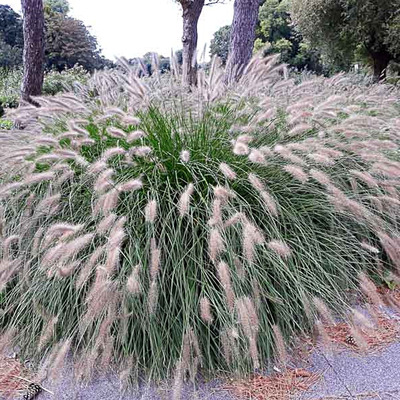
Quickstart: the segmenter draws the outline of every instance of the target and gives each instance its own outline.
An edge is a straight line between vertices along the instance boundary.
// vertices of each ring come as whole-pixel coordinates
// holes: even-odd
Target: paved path
[[[368,355],[362,355],[352,352],[345,352],[328,355],[322,354],[319,350],[315,350],[309,360],[310,370],[317,372],[323,372],[323,378],[310,391],[297,396],[296,400],[356,400],[400,400],[400,343],[394,343],[379,353]],[[56,392],[54,397],[47,394],[41,395],[38,400],[69,400],[73,399],[82,400],[170,400],[171,396],[168,387],[158,388],[154,387],[138,392],[120,396],[117,378],[112,376],[95,381],[87,387],[79,387],[73,382],[71,370],[65,374],[62,384],[57,388],[50,388]],[[218,383],[214,382],[199,387],[196,392],[186,387],[182,397],[183,400],[197,399],[206,400],[234,400],[233,396],[218,388]]]
[[[295,400],[400,400],[400,341],[376,353],[364,355],[349,351],[345,351],[328,354],[317,348],[306,362],[306,368],[323,375],[320,381],[307,392],[297,396]],[[47,383],[43,385],[54,391],[55,397],[45,393],[39,396],[37,400],[156,400],[172,400],[171,388],[166,386],[162,387],[153,386],[136,392],[123,395],[119,393],[118,377],[112,375],[96,380],[86,387],[78,387],[72,377],[72,370],[66,370],[62,381],[56,388]],[[233,395],[223,390],[219,381],[200,385],[195,390],[186,386],[183,391],[182,400],[236,400]],[[392,313],[387,312],[391,318],[400,322],[400,318]]]
[[[384,350],[378,353],[370,355],[362,355],[352,352],[345,352],[326,356],[317,351],[313,353],[310,360],[311,364],[311,370],[316,372],[321,371],[325,371],[320,382],[311,389],[308,393],[298,396],[298,400],[310,400],[357,399],[370,400],[374,399],[391,400],[400,400],[400,343],[396,343],[391,345]]]

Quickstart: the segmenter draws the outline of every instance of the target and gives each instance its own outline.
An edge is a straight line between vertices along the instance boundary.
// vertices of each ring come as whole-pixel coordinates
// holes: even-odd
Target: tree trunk
[[[237,80],[239,80],[245,68],[248,64],[252,56],[256,32],[256,25],[257,25],[260,0],[235,0],[234,7],[234,14],[231,35],[229,56],[227,63],[225,80],[227,84]]]
[[[183,83],[187,85],[197,85],[197,66],[196,53],[198,38],[198,31],[197,29],[198,21],[204,6],[205,0],[180,0],[183,11],[183,35],[182,39],[183,47],[183,62],[182,66],[183,74]]]
[[[32,103],[34,103],[30,96],[37,96],[41,95],[42,91],[44,75],[44,54],[45,49],[44,26],[44,13],[42,0],[22,0],[23,20],[24,46],[23,58],[24,64],[24,72],[22,86],[22,100]]]
[[[382,52],[372,52],[371,55],[373,62],[374,77],[373,78],[374,82],[377,83],[385,79],[386,78],[387,68],[392,58],[390,54],[389,53],[385,51],[380,51]]]

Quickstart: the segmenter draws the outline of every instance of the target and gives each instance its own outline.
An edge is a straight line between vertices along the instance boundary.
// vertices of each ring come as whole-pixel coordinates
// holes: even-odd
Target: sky
[[[182,14],[179,4],[172,0],[69,0],[72,16],[81,20],[90,28],[91,33],[96,36],[105,56],[111,59],[121,56],[129,58],[139,57],[150,51],[166,56],[170,55],[172,49],[177,50],[182,48],[181,40],[182,34]],[[231,24],[233,16],[233,1],[228,1],[224,4],[218,4],[205,7],[199,21],[199,54],[203,51],[205,45],[209,45],[215,31],[226,25]],[[15,11],[20,12],[21,8],[21,0],[0,0],[0,4],[10,5]]]

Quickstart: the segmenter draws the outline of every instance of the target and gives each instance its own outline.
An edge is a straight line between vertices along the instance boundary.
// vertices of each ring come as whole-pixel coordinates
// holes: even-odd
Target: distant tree
[[[180,64],[180,67],[183,63],[183,50],[181,49],[177,51],[176,51],[174,55],[175,58],[179,66]]]
[[[21,94],[24,101],[33,102],[31,97],[40,95],[42,91],[44,76],[44,49],[45,45],[44,24],[44,13],[42,0],[22,0],[23,22],[24,44],[23,60],[24,66],[24,71]]]
[[[215,33],[210,45],[210,54],[211,58],[217,55],[221,60],[223,65],[226,65],[229,53],[230,40],[231,26],[228,25],[221,28]]]
[[[161,74],[165,73],[170,70],[170,57],[165,57],[154,52],[148,52],[140,58],[134,58],[129,60],[129,64],[139,67],[139,75],[144,76],[146,75],[151,76],[155,72],[154,69],[158,62],[158,69]]]
[[[52,11],[55,12],[63,14],[68,14],[70,10],[70,6],[68,0],[44,0],[44,4],[45,8],[47,8]]]
[[[266,55],[272,53],[280,53],[282,62],[288,63],[291,66],[300,69],[306,68],[314,71],[321,72],[322,70],[319,54],[314,50],[305,42],[300,34],[294,29],[290,14],[290,0],[264,0],[259,12],[259,20],[257,30],[255,46],[255,52],[264,49]]]
[[[0,5],[0,67],[13,67],[22,64],[23,42],[23,26],[22,19],[19,14],[14,11],[11,7],[4,5]]]
[[[4,42],[11,46],[16,46],[23,47],[23,25],[21,16],[17,13],[10,7],[6,5],[0,5],[0,33]]]
[[[388,65],[399,58],[400,46],[399,21],[400,0],[308,0],[292,0],[292,17],[300,32],[314,45],[322,49],[326,56],[332,58],[337,64],[348,65],[355,61],[355,54],[365,54],[373,68],[375,82],[385,78]]]
[[[160,72],[162,73],[162,74],[167,72],[170,71],[171,65],[170,58],[168,57],[160,56],[159,63]]]
[[[256,29],[260,4],[260,0],[235,0],[234,7],[234,14],[231,32],[229,56],[227,63],[225,81],[228,83],[233,81],[239,79],[252,56],[256,33]]]
[[[77,19],[73,18],[62,12],[56,11],[49,7],[45,8],[46,32],[46,64],[47,68],[55,68],[60,71],[67,68],[71,68],[77,64],[83,66],[86,70],[90,71],[104,67],[104,60],[101,56],[97,41],[95,37],[91,35],[84,23]]]
[[[142,57],[142,61],[143,61],[146,67],[148,74],[151,75],[155,72],[154,71],[156,64],[158,64],[158,68],[160,73],[164,73],[170,70],[170,59],[169,57],[165,57],[154,52],[148,52]]]

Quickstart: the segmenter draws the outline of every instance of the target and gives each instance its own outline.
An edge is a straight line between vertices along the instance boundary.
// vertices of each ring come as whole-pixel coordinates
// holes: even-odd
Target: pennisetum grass
[[[2,332],[0,347],[7,346],[12,339],[34,360],[52,353],[55,370],[59,370],[68,351],[90,376],[95,367],[119,363],[124,383],[135,370],[158,379],[175,373],[175,394],[179,395],[186,371],[193,377],[199,366],[203,371],[224,370],[248,372],[264,365],[275,349],[284,360],[283,338],[309,328],[314,315],[311,298],[321,321],[335,323],[328,309],[345,310],[347,289],[356,289],[360,280],[362,292],[378,306],[380,301],[371,278],[379,269],[396,271],[400,267],[399,219],[398,92],[389,86],[358,87],[345,76],[289,79],[275,57],[253,60],[240,82],[228,88],[222,84],[222,72],[215,61],[209,75],[200,72],[198,87],[189,92],[180,84],[179,69],[175,64],[171,74],[140,78],[141,73],[122,59],[118,69],[96,73],[77,93],[39,99],[42,108],[22,107],[11,117],[24,122],[26,129],[1,135],[0,175],[1,231],[0,281],[2,289],[0,327]],[[37,313],[31,308],[34,301],[45,313]],[[320,321],[317,326],[322,337],[326,334]]]

